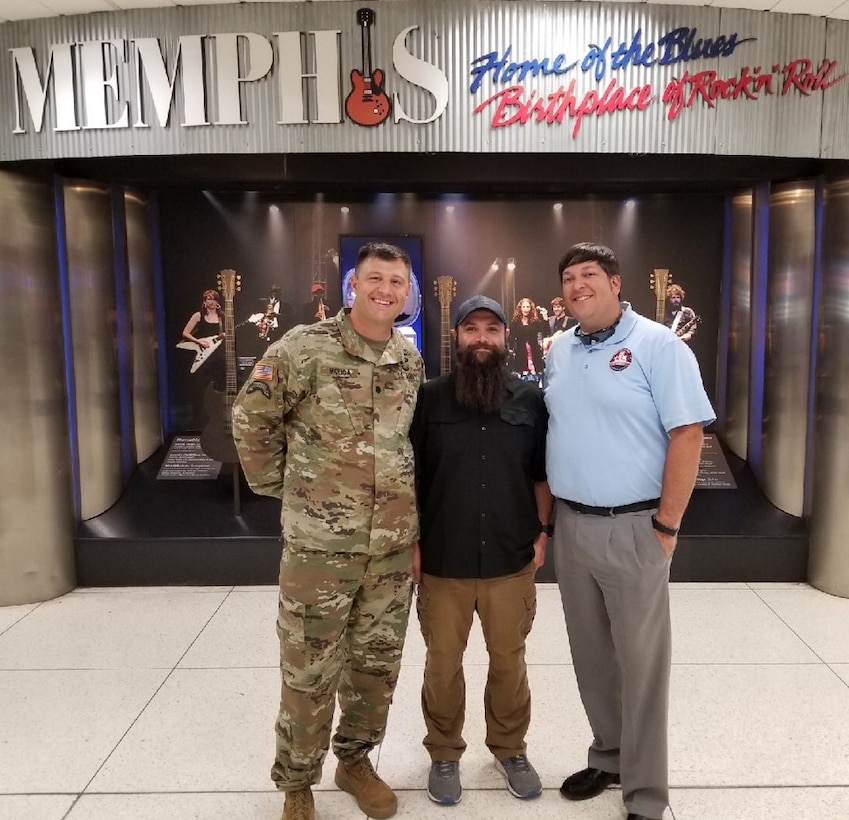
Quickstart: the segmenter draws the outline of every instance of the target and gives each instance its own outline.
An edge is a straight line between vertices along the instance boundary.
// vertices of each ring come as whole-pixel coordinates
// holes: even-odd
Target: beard
[[[494,412],[500,407],[507,395],[506,384],[508,374],[506,369],[507,351],[505,347],[495,347],[484,344],[457,348],[456,387],[456,397],[459,404],[466,409],[479,414],[489,414]],[[480,358],[477,354],[479,350],[489,350],[489,355]]]

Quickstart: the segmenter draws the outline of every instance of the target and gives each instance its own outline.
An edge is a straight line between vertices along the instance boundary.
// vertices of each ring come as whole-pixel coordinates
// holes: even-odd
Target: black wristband
[[[554,528],[553,524],[541,524],[540,532],[546,534],[550,538],[553,536]]]
[[[665,525],[658,521],[655,515],[651,515],[651,519],[652,525],[655,530],[670,536],[677,536],[680,528],[673,528]]]

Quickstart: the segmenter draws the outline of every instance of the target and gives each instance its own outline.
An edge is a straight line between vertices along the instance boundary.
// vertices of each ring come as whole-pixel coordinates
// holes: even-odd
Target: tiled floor
[[[82,589],[41,605],[0,608],[0,820],[278,820],[283,803],[268,779],[278,687],[275,588],[229,588]],[[674,636],[670,741],[672,819],[677,820],[820,820],[849,817],[849,600],[831,597],[803,585],[743,584],[675,584],[672,590]],[[534,712],[528,750],[546,788],[540,799],[522,804],[508,794],[483,744],[482,692],[487,658],[477,626],[466,657],[468,695],[467,752],[461,764],[465,793],[460,805],[445,809],[429,802],[423,789],[428,768],[418,701],[424,649],[413,617],[387,736],[376,755],[378,770],[399,792],[399,818],[622,820],[624,812],[618,790],[582,804],[567,803],[557,792],[563,777],[584,765],[589,732],[577,693],[556,586],[539,586],[539,612],[528,646]],[[321,820],[362,817],[349,797],[333,787],[331,759],[315,802]]]

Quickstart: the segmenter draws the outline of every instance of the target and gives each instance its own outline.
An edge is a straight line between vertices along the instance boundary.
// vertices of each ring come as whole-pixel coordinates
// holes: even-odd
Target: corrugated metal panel
[[[849,157],[846,92],[843,85],[825,91],[781,93],[780,67],[798,58],[837,60],[839,73],[849,61],[849,22],[825,21],[817,18],[712,8],[638,4],[445,0],[375,2],[376,23],[370,28],[374,66],[383,69],[394,112],[385,123],[363,128],[344,117],[343,100],[351,89],[350,69],[361,68],[361,30],[355,18],[361,2],[257,3],[154,9],[46,19],[0,25],[0,95],[5,104],[0,139],[0,161],[32,158],[223,153],[404,152],[701,153]],[[167,129],[150,113],[151,126],[55,132],[56,114],[50,102],[41,133],[34,133],[27,114],[28,133],[16,135],[11,48],[33,47],[43,72],[50,44],[126,38],[157,38],[172,73],[181,36],[204,35],[207,109],[211,123],[218,117],[215,98],[216,34],[253,32],[276,48],[276,32],[339,31],[339,123],[280,124],[279,53],[268,76],[241,87],[245,124],[182,126],[184,103],[179,79]],[[621,44],[661,50],[660,37],[682,27],[697,38],[755,38],[736,47],[730,56],[680,60],[667,65],[611,67],[610,56]],[[405,79],[393,64],[393,44],[408,27],[407,50],[417,58],[442,68],[447,79],[447,108],[428,124],[396,121],[400,105],[412,119],[426,120],[436,109],[433,94]],[[511,61],[562,57],[565,64],[579,63],[563,74],[502,81],[488,74],[476,90],[471,90],[473,61],[492,52],[501,58],[509,46]],[[758,99],[705,99],[710,90],[701,72],[714,71],[721,81],[738,76],[747,66],[749,72],[772,73],[773,93],[760,90]],[[501,111],[502,120],[538,98],[560,117],[530,115],[527,122],[492,127],[499,101],[504,93],[514,95]],[[641,89],[649,100],[644,109],[578,113],[580,106],[619,93],[634,103]],[[122,79],[129,86],[135,48],[128,46],[127,62],[118,61]],[[679,83],[678,108],[664,98]],[[144,93],[145,108],[152,112],[151,95]],[[241,39],[242,65],[248,64]],[[138,106],[131,100],[131,120]]]
[[[821,156],[825,158],[849,158],[849,93],[843,88],[840,93],[826,95],[823,105]],[[828,20],[827,24],[826,37],[826,50],[829,55],[838,54],[843,55],[849,53],[849,26],[839,21]],[[849,70],[844,61],[839,67],[841,72]]]
[[[746,66],[752,74],[770,82],[760,90],[752,92],[757,99],[742,98],[724,105],[722,100],[717,106],[717,154],[761,154],[777,156],[819,156],[821,135],[817,124],[821,121],[823,100],[827,96],[846,96],[846,88],[835,89],[825,95],[821,92],[801,93],[790,79],[808,71],[806,60],[817,70],[827,55],[824,18],[725,9],[722,13],[722,25],[724,29],[757,34],[758,39],[728,58],[723,67],[722,72],[740,73]]]

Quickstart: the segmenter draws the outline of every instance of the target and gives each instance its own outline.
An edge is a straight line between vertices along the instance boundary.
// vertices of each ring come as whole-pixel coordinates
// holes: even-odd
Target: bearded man
[[[524,382],[507,370],[507,322],[501,305],[486,296],[474,296],[459,306],[455,319],[456,365],[452,372],[421,386],[410,436],[414,448],[421,536],[414,553],[414,580],[418,582],[417,611],[427,651],[421,702],[427,731],[424,743],[432,761],[428,781],[428,796],[437,804],[456,804],[463,796],[458,763],[466,747],[463,737],[465,693],[462,659],[475,611],[479,617],[489,655],[489,671],[484,697],[487,746],[512,795],[528,799],[541,794],[541,781],[526,755],[525,736],[530,722],[531,702],[525,659],[525,644],[536,610],[535,571],[544,564],[553,503],[545,473],[547,412],[538,386]]]

